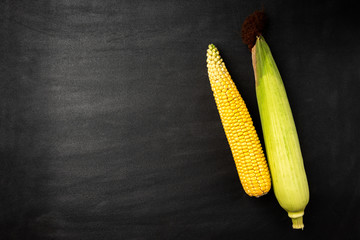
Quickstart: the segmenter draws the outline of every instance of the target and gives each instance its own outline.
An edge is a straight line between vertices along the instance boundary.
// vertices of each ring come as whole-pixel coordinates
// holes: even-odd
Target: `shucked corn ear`
[[[207,53],[207,59],[208,75],[215,100],[226,136],[231,149],[241,183],[246,193],[250,196],[254,196],[259,197],[267,193],[271,187],[271,182],[269,170],[267,164],[258,136],[256,132],[251,118],[247,108],[234,83],[216,47],[210,43]]]
[[[292,113],[283,82],[269,47],[261,35],[262,27],[265,25],[263,21],[265,17],[263,12],[255,12],[246,19],[243,26],[242,33],[244,42],[248,45],[251,50],[253,67],[255,75],[255,80],[256,92],[268,161],[272,178],[274,192],[277,199],[282,208],[288,212],[288,216],[292,219],[293,228],[298,229],[303,229],[303,217],[305,208],[309,200],[309,193],[308,184],[303,162],[299,141]]]

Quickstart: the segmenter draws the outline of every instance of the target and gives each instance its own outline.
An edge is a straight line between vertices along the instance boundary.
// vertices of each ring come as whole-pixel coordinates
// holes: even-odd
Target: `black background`
[[[0,239],[265,239],[355,239],[360,237],[360,202],[359,106],[360,54],[358,13],[355,5],[344,1],[224,1],[212,0],[190,1],[144,1],[134,0],[112,1],[85,1],[80,0],[26,1],[5,0],[0,3],[1,26],[0,31],[0,75],[0,142],[1,158]],[[272,192],[258,199],[248,197],[242,190],[212,95],[206,69],[206,50],[209,43],[214,43],[219,49],[231,75],[246,102],[260,136],[262,136],[256,100],[250,52],[242,42],[239,33],[243,21],[250,13],[263,7],[270,20],[265,36],[282,75],[297,126],[310,188],[310,201],[304,215],[305,231],[292,230],[290,220],[277,202]]]

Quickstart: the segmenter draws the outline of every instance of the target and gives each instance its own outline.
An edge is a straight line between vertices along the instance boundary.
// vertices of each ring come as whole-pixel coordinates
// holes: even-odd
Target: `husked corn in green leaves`
[[[268,166],[258,136],[247,108],[232,79],[216,47],[210,43],[207,53],[207,63],[209,79],[224,130],[231,149],[241,183],[246,193],[250,196],[254,196],[258,197],[267,193],[271,187],[271,181]]]
[[[265,144],[266,147],[268,160],[272,176],[274,191],[276,197],[280,205],[288,212],[288,216],[292,219],[294,229],[304,229],[303,218],[304,212],[309,200],[309,188],[299,141],[297,131],[285,88],[280,74],[269,47],[263,36],[258,36],[255,45],[252,49],[253,68],[255,73],[256,91]]]

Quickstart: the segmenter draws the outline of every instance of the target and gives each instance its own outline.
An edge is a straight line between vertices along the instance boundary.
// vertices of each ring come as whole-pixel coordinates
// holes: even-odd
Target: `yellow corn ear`
[[[270,175],[267,163],[257,134],[248,110],[231,77],[216,47],[210,43],[207,53],[207,63],[209,79],[215,100],[226,136],[231,149],[241,183],[246,193],[250,196],[254,196],[259,197],[269,192],[271,185]]]

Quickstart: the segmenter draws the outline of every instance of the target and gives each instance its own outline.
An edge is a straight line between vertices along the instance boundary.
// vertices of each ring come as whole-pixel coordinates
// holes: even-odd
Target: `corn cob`
[[[226,136],[232,152],[238,174],[242,185],[246,193],[250,196],[260,197],[268,192],[271,187],[271,183],[270,174],[260,142],[248,110],[231,77],[216,47],[210,43],[207,53],[207,63],[209,79],[215,100]]]
[[[293,117],[281,76],[267,44],[261,34],[259,27],[265,25],[258,21],[264,19],[264,12],[255,12],[246,19],[243,26],[243,41],[251,48],[253,66],[255,77],[256,92],[267,155],[269,163],[272,179],[274,192],[277,199],[282,208],[288,212],[288,216],[292,219],[293,229],[303,229],[303,217],[305,208],[309,200],[309,190],[297,133]]]

